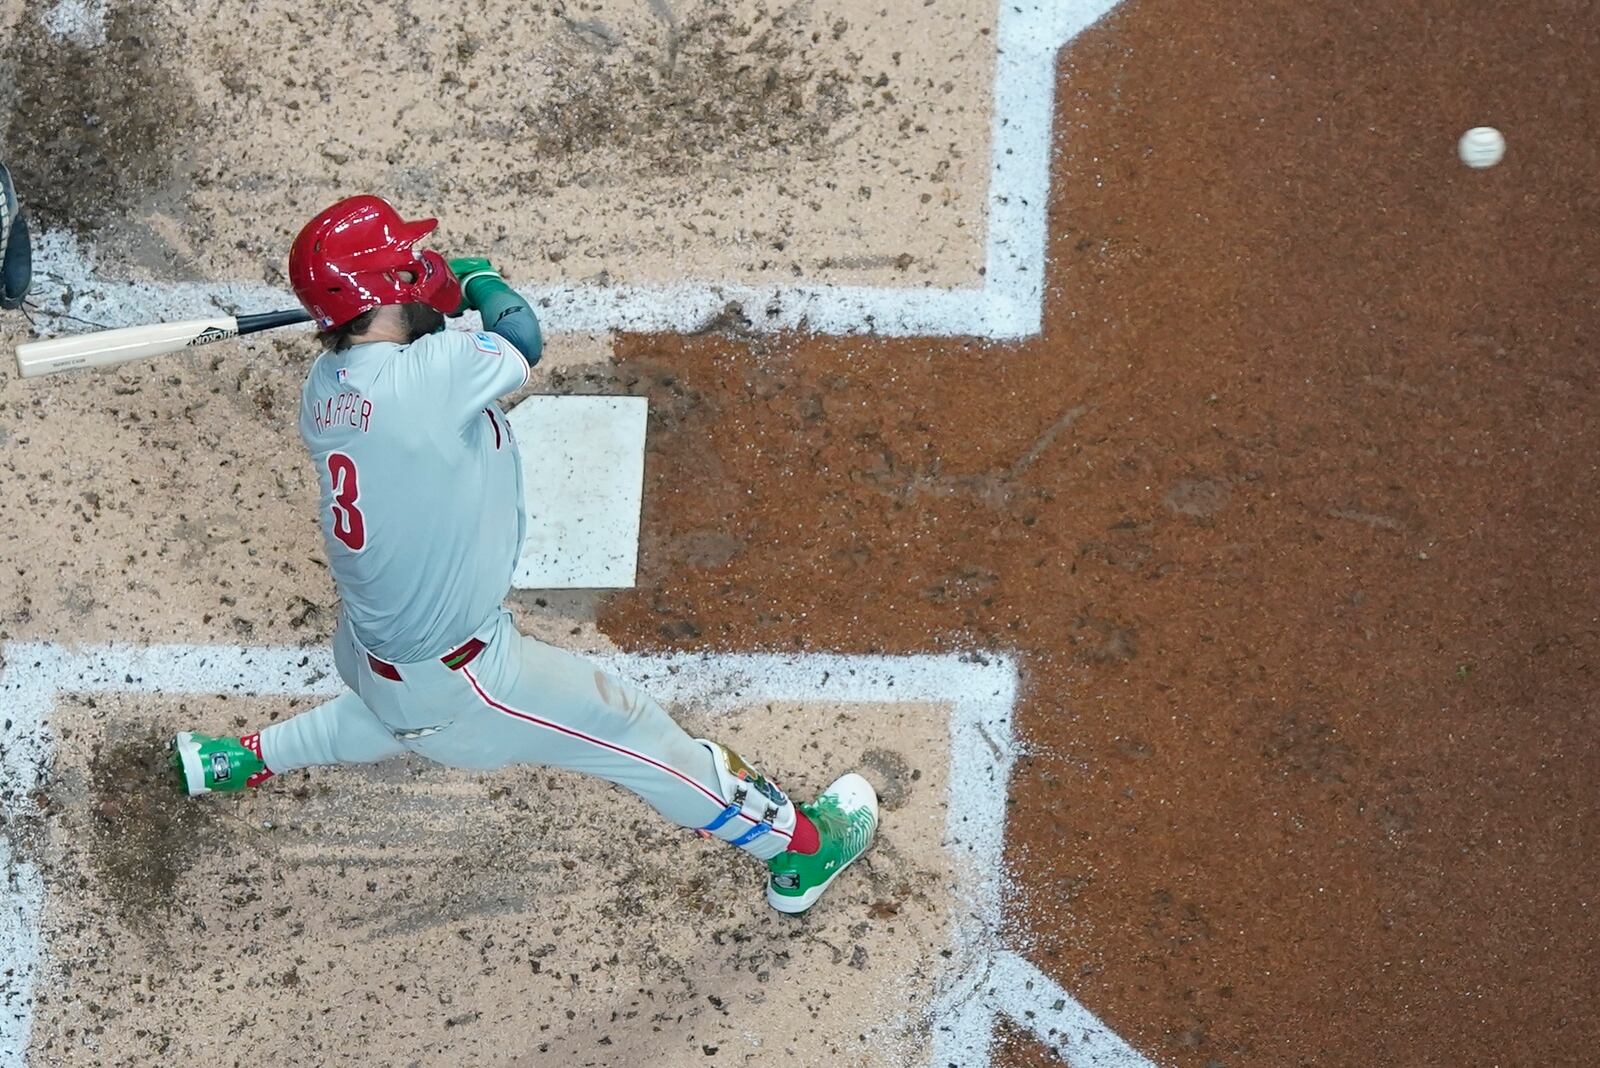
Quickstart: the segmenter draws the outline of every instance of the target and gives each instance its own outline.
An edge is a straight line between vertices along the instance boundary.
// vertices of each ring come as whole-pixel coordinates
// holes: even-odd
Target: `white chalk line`
[[[956,928],[951,985],[937,1001],[932,1066],[989,1064],[996,1016],[1005,1015],[1062,1054],[1073,1068],[1140,1068],[1150,1065],[1053,981],[999,943],[1002,857],[1008,781],[1014,759],[1012,716],[1018,689],[1017,665],[1008,657],[987,655],[852,656],[825,654],[600,654],[593,659],[669,703],[721,712],[762,702],[939,703],[950,707],[951,753],[945,840],[968,893]],[[61,693],[226,694],[240,696],[334,696],[342,690],[329,651],[284,647],[112,644],[74,647],[42,642],[14,642],[0,647],[0,794],[12,815],[32,811],[31,793],[45,781],[50,757],[49,714]],[[0,1067],[25,1068],[31,1025],[31,992],[41,955],[39,921],[46,891],[34,866],[16,857],[4,909],[0,909],[0,1010]]]
[[[1056,53],[1121,0],[999,0],[996,25],[997,49],[991,125],[985,266],[982,284],[974,287],[910,288],[833,285],[760,285],[702,282],[671,286],[554,285],[522,288],[549,333],[649,332],[678,333],[703,329],[730,305],[737,305],[756,333],[801,330],[828,335],[961,337],[1009,341],[1036,335],[1042,330]],[[113,323],[183,320],[215,313],[294,307],[293,296],[275,287],[248,283],[146,283],[101,280],[94,253],[65,232],[48,232],[38,237],[38,270],[73,292],[72,314]],[[45,310],[61,310],[53,294],[39,294]]]
[[[51,36],[88,48],[106,44],[106,0],[59,0],[56,4],[41,16],[41,23]]]

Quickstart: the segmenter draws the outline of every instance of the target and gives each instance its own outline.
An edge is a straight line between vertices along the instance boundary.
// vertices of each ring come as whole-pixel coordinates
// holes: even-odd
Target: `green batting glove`
[[[463,294],[463,310],[481,311],[478,303],[471,296],[471,283],[481,278],[491,278],[504,284],[504,279],[500,272],[493,266],[487,257],[458,257],[448,261],[449,267],[460,283]]]

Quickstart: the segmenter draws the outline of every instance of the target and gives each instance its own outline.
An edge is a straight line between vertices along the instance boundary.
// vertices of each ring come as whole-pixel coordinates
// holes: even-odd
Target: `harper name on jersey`
[[[319,434],[333,427],[349,426],[365,432],[370,431],[371,402],[355,392],[346,391],[325,399],[322,405],[312,410],[312,419]]]

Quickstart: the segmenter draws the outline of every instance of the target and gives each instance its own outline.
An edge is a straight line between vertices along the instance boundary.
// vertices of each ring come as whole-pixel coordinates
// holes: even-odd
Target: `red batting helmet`
[[[424,303],[447,315],[458,311],[462,300],[460,285],[439,252],[414,250],[413,245],[437,228],[436,218],[406,222],[388,202],[374,195],[358,195],[338,202],[316,216],[297,235],[289,256],[289,279],[298,299],[323,330],[339,327],[364,312],[385,305]]]

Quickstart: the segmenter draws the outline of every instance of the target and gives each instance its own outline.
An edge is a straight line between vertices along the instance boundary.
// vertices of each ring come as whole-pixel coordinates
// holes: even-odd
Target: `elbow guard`
[[[542,354],[542,334],[538,321],[530,309],[520,304],[515,307],[506,309],[491,322],[488,314],[484,315],[485,327],[512,343],[531,367],[536,365]]]
[[[493,276],[479,276],[468,281],[470,303],[480,311],[486,331],[491,331],[506,339],[522,354],[530,367],[536,364],[542,354],[542,333],[537,318],[525,301],[500,278]]]

